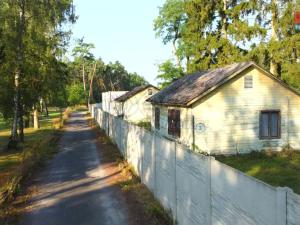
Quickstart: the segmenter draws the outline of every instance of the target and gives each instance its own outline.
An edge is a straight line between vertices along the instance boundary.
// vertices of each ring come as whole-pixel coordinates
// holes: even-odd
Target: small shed
[[[123,118],[128,121],[133,122],[146,122],[151,121],[152,109],[151,103],[145,101],[147,99],[158,92],[159,90],[158,88],[154,86],[149,84],[150,85],[145,85],[139,86],[130,91],[123,95],[115,99],[115,101],[122,103],[121,104]]]
[[[280,150],[286,146],[290,146],[296,149],[300,149],[300,101],[299,92],[253,62],[242,62],[211,70],[198,72],[185,76],[171,84],[171,85],[147,100],[153,104],[153,110],[151,123],[153,130],[163,136],[185,144],[196,151],[205,152],[209,154],[227,154],[246,153],[254,150],[258,151],[265,149]]]

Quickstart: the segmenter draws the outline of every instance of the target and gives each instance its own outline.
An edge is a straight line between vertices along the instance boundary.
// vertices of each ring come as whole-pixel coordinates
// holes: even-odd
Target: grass
[[[60,135],[60,131],[56,128],[60,128],[70,112],[68,108],[62,116],[60,112],[56,110],[51,111],[48,118],[42,116],[41,121],[41,128],[37,130],[30,128],[25,128],[25,142],[19,146],[19,150],[15,151],[0,151],[0,224],[4,223],[9,216],[13,216],[10,214],[15,211],[12,205],[12,203],[15,197],[22,190],[22,184],[33,172],[36,168],[43,164],[44,161],[52,156],[57,151],[56,144]],[[2,130],[0,133],[0,150],[7,144],[10,131],[8,130]]]
[[[266,151],[258,152],[253,152],[249,154],[234,156],[216,156],[216,159],[247,174],[265,182],[273,186],[286,186],[294,190],[295,193],[300,194],[300,151],[284,150],[285,151],[277,152]]]
[[[137,205],[142,206],[143,210],[139,213],[145,213],[144,217],[149,218],[147,219],[152,222],[150,223],[156,225],[163,224],[168,225],[172,225],[173,223],[170,213],[165,210],[161,204],[157,201],[152,193],[148,189],[145,185],[141,183],[141,179],[137,176],[132,166],[131,166],[126,162],[122,161],[119,165],[122,169],[123,174],[127,179],[119,183],[123,191],[128,193],[129,196],[136,201]]]

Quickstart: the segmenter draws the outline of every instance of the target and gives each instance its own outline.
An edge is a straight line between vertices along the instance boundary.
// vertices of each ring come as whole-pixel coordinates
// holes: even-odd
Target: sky
[[[152,84],[157,84],[156,75],[157,77],[157,65],[162,62],[173,57],[171,46],[167,45],[163,45],[161,39],[155,37],[155,33],[153,30],[153,21],[157,16],[159,12],[158,7],[164,3],[164,0],[76,0],[74,2],[76,9],[76,13],[79,17],[78,21],[72,27],[73,36],[72,37],[73,43],[76,38],[84,37],[85,42],[94,44],[96,48],[93,51],[96,58],[101,57],[104,62],[115,61],[120,61],[125,67],[128,72],[136,72]]]

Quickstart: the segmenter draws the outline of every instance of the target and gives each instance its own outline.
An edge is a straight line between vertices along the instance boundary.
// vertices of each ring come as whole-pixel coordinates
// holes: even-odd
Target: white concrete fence
[[[159,136],[140,127],[131,124],[117,117],[111,115],[92,105],[90,105],[90,112],[100,126],[118,147],[120,151],[126,159],[134,168],[144,184],[154,193],[155,197],[159,200],[166,210],[170,211],[174,220],[180,225],[300,225],[300,196],[296,194],[289,188],[273,187],[247,175],[216,160],[212,157],[201,155],[191,151],[183,146]]]

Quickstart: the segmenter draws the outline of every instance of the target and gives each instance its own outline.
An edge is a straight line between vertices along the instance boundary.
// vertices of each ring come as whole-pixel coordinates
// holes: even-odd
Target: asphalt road
[[[115,185],[113,185],[111,180],[116,174],[115,170],[110,170],[108,165],[101,163],[101,155],[98,154],[97,147],[96,134],[88,125],[83,113],[78,112],[71,115],[71,117],[65,128],[66,132],[62,137],[59,144],[60,151],[49,163],[43,171],[39,172],[37,176],[34,180],[34,185],[36,185],[37,191],[33,196],[29,204],[27,211],[21,219],[21,225],[121,225],[125,225],[129,224],[128,213],[128,209],[121,190]]]

